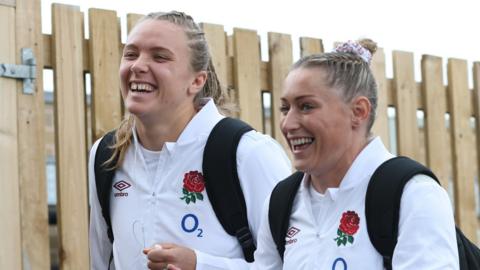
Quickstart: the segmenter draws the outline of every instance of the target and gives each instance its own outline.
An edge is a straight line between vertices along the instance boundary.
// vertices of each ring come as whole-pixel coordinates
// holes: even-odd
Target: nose
[[[130,68],[131,71],[135,73],[144,73],[148,71],[148,62],[146,58],[141,55],[132,63],[132,64]]]
[[[280,119],[280,128],[285,135],[299,128],[300,126],[298,116],[294,109],[290,109],[286,114],[282,114],[281,118]]]

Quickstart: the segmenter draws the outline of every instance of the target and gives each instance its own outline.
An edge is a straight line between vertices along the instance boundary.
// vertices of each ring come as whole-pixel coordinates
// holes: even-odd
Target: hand
[[[144,249],[142,253],[146,254],[149,261],[147,265],[149,269],[156,270],[196,270],[196,255],[194,251],[188,248],[169,243],[165,243],[160,245],[154,245],[153,247]]]

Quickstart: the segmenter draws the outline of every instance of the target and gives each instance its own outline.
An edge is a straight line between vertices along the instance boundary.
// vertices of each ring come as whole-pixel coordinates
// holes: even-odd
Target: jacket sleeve
[[[454,217],[450,200],[446,191],[431,178],[425,175],[417,175],[410,180],[405,187],[401,200],[398,241],[393,255],[392,262],[393,269],[403,270],[410,269],[438,269],[455,270],[459,269],[459,263],[455,229]]]
[[[260,224],[257,241],[257,249],[255,253],[255,263],[253,269],[258,270],[273,270],[282,269],[283,263],[277,249],[276,245],[273,240],[270,228],[268,217],[269,206],[270,196],[269,196],[264,204],[261,223]]]
[[[92,270],[103,270],[108,269],[108,264],[112,248],[110,241],[107,235],[107,227],[101,212],[101,209],[97,195],[95,180],[94,167],[95,154],[98,147],[99,139],[92,147],[90,151],[89,162],[88,166],[89,186],[90,217],[89,240],[90,254],[91,262],[90,260]]]
[[[240,141],[237,153],[237,169],[247,208],[247,213],[250,229],[256,242],[257,239],[257,233],[261,225],[262,213],[262,207],[265,200],[270,194],[277,182],[287,177],[291,172],[291,164],[286,154],[281,146],[269,136],[261,134],[255,131],[252,131],[245,134]],[[255,263],[248,263],[244,260],[239,258],[235,259],[215,256],[195,250],[197,257],[197,270],[216,269],[253,269]]]

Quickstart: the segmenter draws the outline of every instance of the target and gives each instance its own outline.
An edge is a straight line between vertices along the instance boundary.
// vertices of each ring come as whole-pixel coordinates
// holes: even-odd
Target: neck
[[[136,117],[136,123],[135,125],[138,138],[143,147],[152,151],[161,151],[165,142],[176,142],[185,128],[196,113],[196,110],[192,106],[190,107],[180,108],[167,114],[161,114],[157,117]]]
[[[310,173],[310,178],[313,186],[315,190],[323,194],[328,188],[338,188],[340,185],[343,179],[358,155],[365,147],[370,141],[366,138],[362,139],[352,143],[352,144],[348,151],[343,154],[340,158],[332,162],[331,166],[324,166],[327,168],[323,171]]]
[[[337,163],[332,171],[327,172],[323,173],[319,173],[315,172],[310,174],[310,178],[313,186],[316,191],[323,194],[329,188],[337,188],[339,187],[344,176],[348,170],[349,166],[347,164],[343,164]]]

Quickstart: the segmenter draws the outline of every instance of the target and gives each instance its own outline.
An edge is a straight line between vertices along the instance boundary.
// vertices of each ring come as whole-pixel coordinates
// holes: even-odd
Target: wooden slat
[[[42,38],[43,46],[43,52],[41,53],[42,59],[43,64],[44,64],[43,68],[49,68],[51,69],[53,65],[52,62],[51,35],[45,34],[43,34],[43,40]]]
[[[269,62],[263,62],[263,60],[260,64],[260,81],[261,89],[264,90],[271,90],[272,88],[270,72],[270,66]]]
[[[394,107],[396,103],[395,98],[396,100],[395,91],[395,81],[396,80],[388,78],[390,79],[386,79],[386,84],[385,84],[387,96],[387,106],[392,106]],[[423,101],[421,93],[422,93],[422,83],[418,82],[415,83],[415,89],[416,87],[415,93],[417,97],[416,102],[417,102],[415,106],[420,110],[423,110]]]
[[[388,104],[388,106],[395,106],[394,88],[395,88],[393,79],[387,79],[386,88]],[[417,105],[417,109],[421,110],[425,109],[423,105],[424,104],[422,94],[422,87],[423,87],[421,82],[417,82],[416,85]],[[473,93],[472,90],[469,94],[469,99],[470,101],[468,106],[469,112],[472,116],[474,115],[473,106],[475,98]],[[445,92],[444,90],[446,96],[447,94],[447,86],[444,86]],[[448,109],[447,107],[447,111],[448,113]]]
[[[21,84],[12,79],[0,77],[0,171],[2,175],[0,178],[0,185],[2,188],[2,195],[0,198],[0,236],[3,246],[0,250],[0,269],[22,269],[21,254],[21,232],[19,190],[19,171],[17,128],[17,91],[21,91]],[[15,9],[11,7],[0,6],[0,31],[4,42],[0,42],[0,63],[4,63],[19,64],[16,62],[15,29]]]
[[[227,74],[228,70],[227,66],[228,64],[227,57],[227,47],[226,34],[222,25],[202,23],[200,26],[205,34],[206,39],[209,46],[210,52],[212,58],[212,62],[214,66],[219,82],[222,87],[228,94],[232,102],[235,103],[235,96],[234,91],[229,91]],[[238,117],[238,114],[234,113],[231,115]]]
[[[230,89],[232,94],[235,92],[234,85],[234,74],[233,76],[234,70],[234,63],[233,56],[227,56],[227,84]],[[236,97],[233,97],[234,101]]]
[[[398,154],[408,156],[418,161],[423,162],[419,149],[420,145],[419,131],[417,127],[417,118],[416,114],[417,108],[417,90],[414,75],[413,54],[408,52],[395,51],[393,53],[394,75],[394,91],[397,122],[397,128]]]
[[[227,35],[227,53],[229,57],[233,57],[234,56],[233,39],[233,35]]]
[[[119,26],[117,20],[117,16],[115,11],[97,9],[89,9],[90,56],[92,83],[92,134],[93,136],[92,141],[94,141],[102,136],[107,132],[115,128],[122,121],[121,99],[119,79],[118,71],[120,62],[120,55],[118,49],[120,45]]]
[[[474,115],[476,122],[476,128],[475,133],[476,131],[477,145],[477,161],[478,167],[476,168],[480,168],[480,62],[474,62],[473,65],[473,88],[474,104],[473,109],[474,107]]]
[[[201,26],[206,38],[210,51],[212,59],[212,62],[215,68],[220,83],[223,87],[227,87],[227,52],[226,34],[222,25],[202,23]]]
[[[52,68],[52,62],[51,35],[43,34],[43,56],[44,68]],[[268,73],[268,62],[262,62],[260,70],[261,74],[261,89],[267,90],[271,88],[270,81]],[[394,79],[386,79],[385,90],[387,94],[387,101],[388,106],[394,106],[394,91],[392,90],[394,87]],[[233,87],[234,80],[233,75],[233,56],[229,55],[227,58],[227,81],[229,87]],[[417,108],[423,110],[423,103],[421,97],[421,90],[422,86],[421,83],[416,83],[417,93]],[[84,57],[83,62],[83,68],[85,72],[90,72],[90,68],[89,57]],[[83,55],[89,55],[89,39],[84,39],[83,51]],[[472,93],[471,102],[473,105],[474,99],[473,95]],[[122,48],[124,44],[119,44],[120,48]],[[231,40],[231,36],[226,39]]]
[[[18,128],[19,158],[20,170],[19,170],[21,198],[22,250],[24,268],[28,269],[32,268],[42,270],[50,270],[50,259],[48,225],[47,198],[45,158],[45,116],[43,86],[43,60],[41,56],[43,51],[43,47],[41,28],[41,5],[40,0],[17,0],[16,13],[16,51],[20,52],[22,48],[33,48],[37,67],[36,72],[35,91],[33,95],[25,95],[21,91],[17,92],[18,112]]]
[[[43,51],[42,55],[43,55],[42,59],[44,68],[52,69],[53,67],[53,57],[52,40],[52,36],[48,34],[43,34]],[[89,58],[87,57],[83,57],[83,68],[84,72],[90,72],[90,67]],[[83,55],[89,55],[89,39],[84,39],[83,42]]]
[[[323,43],[321,39],[312,38],[306,37],[301,37],[300,40],[300,45],[301,57],[316,53],[322,53],[324,52]]]
[[[372,130],[373,134],[380,136],[383,142],[388,150],[390,147],[389,133],[388,122],[388,116],[387,111],[388,107],[387,102],[388,102],[387,91],[387,84],[385,72],[385,55],[383,49],[378,48],[376,53],[375,53],[371,63],[371,69],[375,79],[377,83],[377,105],[375,121]]]
[[[17,6],[16,5],[16,0],[0,0],[0,6],[13,7]]]
[[[141,18],[145,16],[146,15],[140,14],[129,13],[128,15],[127,13],[127,33],[131,33],[130,32],[136,24]]]
[[[57,206],[60,247],[60,269],[89,269],[88,236],[88,221],[86,145],[85,110],[82,58],[83,30],[83,20],[82,15],[78,7],[54,4],[52,14],[52,30],[54,58],[55,112],[56,134],[57,180]]]
[[[235,84],[234,79],[234,56],[233,39],[233,35],[227,35],[227,57],[228,55],[227,62],[228,62],[227,69],[227,78],[228,86],[230,87],[231,91],[231,97],[234,102],[238,105],[238,94],[236,94],[236,90],[234,84]],[[237,117],[239,117],[239,110],[237,113]]]
[[[474,168],[477,164],[471,161],[468,154],[472,149],[476,149],[476,145],[471,145],[472,139],[470,129],[470,105],[468,84],[467,65],[466,61],[457,59],[449,59],[448,64],[448,79],[449,83],[448,92],[448,104],[450,111],[451,126],[453,149],[453,164],[455,191],[456,211],[457,222],[467,237],[475,243],[477,238],[477,221],[475,208],[474,185]]]
[[[44,68],[52,68],[51,36],[47,34],[43,34],[43,54]],[[266,90],[271,89],[270,82],[268,75],[268,62],[261,62],[261,81],[262,89]],[[392,89],[394,89],[394,79],[386,79],[385,90],[387,94],[387,106],[394,106],[395,101],[394,92]],[[229,56],[227,58],[227,80],[229,87],[233,87],[233,80],[234,82],[233,73],[233,55],[230,55],[230,49],[227,48]],[[423,103],[421,93],[422,84],[419,82],[416,83],[417,95],[417,108],[423,111]],[[84,57],[83,62],[84,72],[90,72],[90,65],[88,57]],[[83,55],[89,55],[89,39],[85,39],[83,47]],[[473,93],[471,93],[471,105],[474,101]],[[119,44],[120,51],[122,52],[123,44]],[[231,40],[231,36],[227,37],[227,41]],[[471,113],[473,114],[473,110]]]
[[[271,81],[272,89],[271,87],[272,99],[272,127],[273,137],[284,146],[287,152],[290,152],[286,141],[280,130],[280,114],[279,109],[281,105],[280,99],[283,91],[283,82],[293,62],[291,35],[269,32],[268,34],[269,52]]]
[[[260,63],[260,49],[258,45],[258,39],[256,31],[236,28],[235,27],[233,40],[234,46],[234,70],[235,88],[237,92],[238,98],[237,98],[240,110],[240,118],[248,123],[257,130],[262,130],[262,117],[261,96]]]
[[[448,131],[445,124],[446,102],[446,92],[443,83],[443,79],[442,58],[434,56],[424,55],[421,62],[422,74],[424,103],[426,139],[427,157],[427,164],[435,173],[441,182],[442,186],[448,190],[448,185],[450,174],[450,164],[448,160],[451,150],[448,146]]]
[[[477,168],[480,169],[480,112],[480,62],[473,62],[473,89],[472,93],[474,100],[473,104],[475,121],[476,121],[475,126],[476,128],[474,136],[476,139],[477,146],[476,150],[476,158],[474,159],[477,163]],[[477,183],[479,182],[479,178],[480,172],[477,170]],[[480,191],[478,188],[474,191],[478,195]],[[480,226],[480,222],[476,224]]]

